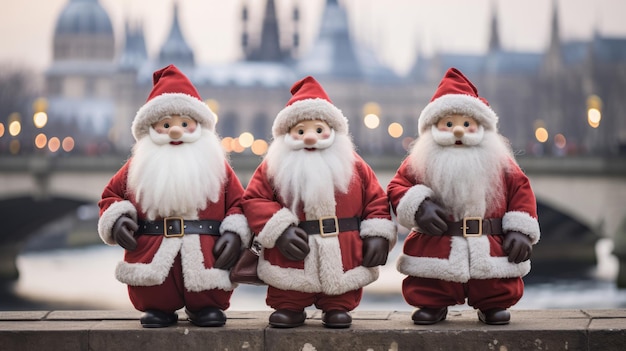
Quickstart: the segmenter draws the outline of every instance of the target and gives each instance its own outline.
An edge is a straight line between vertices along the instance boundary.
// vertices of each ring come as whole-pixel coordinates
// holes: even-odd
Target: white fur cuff
[[[433,190],[421,183],[410,188],[405,194],[399,202],[396,211],[397,219],[399,224],[406,228],[411,228],[416,226],[415,219],[415,214],[423,201],[427,198],[433,195]]]
[[[273,248],[278,237],[291,225],[297,225],[299,222],[298,218],[293,212],[286,208],[283,208],[276,212],[267,222],[264,227],[258,235],[257,239],[263,247],[269,248]]]
[[[389,249],[391,250],[395,244],[397,240],[397,232],[395,223],[393,221],[382,218],[370,218],[372,219],[367,219],[361,222],[360,227],[360,235],[362,238],[367,237],[371,237],[376,236],[384,238],[389,241]]]
[[[540,237],[540,230],[538,221],[527,213],[523,212],[516,211],[506,212],[503,217],[502,224],[503,230],[505,233],[509,231],[515,231],[520,232],[530,237],[531,241],[533,245],[539,241]]]
[[[220,228],[220,233],[222,234],[226,231],[234,232],[239,235],[242,241],[242,247],[248,247],[252,236],[247,220],[245,216],[241,214],[233,214],[226,217],[222,222]]]
[[[112,236],[112,228],[119,217],[126,215],[133,219],[136,223],[137,219],[137,213],[135,208],[130,201],[125,200],[111,204],[100,217],[98,223],[98,234],[105,243],[109,245],[117,245]]]

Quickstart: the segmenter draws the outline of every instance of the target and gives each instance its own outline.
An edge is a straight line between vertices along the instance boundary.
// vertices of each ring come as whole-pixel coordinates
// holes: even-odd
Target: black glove
[[[112,230],[112,236],[116,243],[126,250],[132,251],[136,249],[137,243],[133,235],[134,232],[138,229],[138,225],[130,218],[126,216],[120,216],[113,225]]]
[[[310,251],[310,248],[308,244],[308,235],[302,228],[291,226],[280,235],[276,241],[276,245],[281,253],[288,259],[294,261],[302,260],[307,256]]]
[[[516,263],[524,262],[530,258],[532,251],[532,247],[531,240],[528,236],[516,231],[511,231],[506,233],[503,244],[503,249],[508,255],[508,261]]]
[[[232,267],[237,261],[241,252],[242,241],[239,235],[233,232],[225,231],[216,241],[213,249],[213,253],[215,260],[213,267],[226,270]]]
[[[373,236],[369,236],[362,239],[363,243],[363,257],[362,266],[367,267],[374,267],[380,265],[384,265],[387,260],[389,249],[389,243],[387,239],[381,237]]]
[[[430,199],[425,199],[421,204],[415,214],[415,220],[417,225],[422,233],[434,236],[442,235],[448,228],[445,219],[447,217],[445,209]]]

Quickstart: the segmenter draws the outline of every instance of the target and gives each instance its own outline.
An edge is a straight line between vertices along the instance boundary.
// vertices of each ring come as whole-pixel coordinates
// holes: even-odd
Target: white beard
[[[294,150],[288,145],[282,137],[276,138],[270,146],[265,157],[268,167],[268,174],[279,194],[293,212],[297,214],[298,206],[302,204],[306,219],[316,219],[323,216],[334,216],[336,203],[334,195],[335,190],[346,193],[352,178],[355,159],[353,144],[349,136],[337,134],[333,144],[322,150],[308,151],[304,149]]]
[[[168,144],[158,145],[148,136],[139,140],[133,148],[133,153],[128,176],[128,188],[134,195],[149,220],[171,216],[179,216],[188,219],[197,219],[199,210],[204,210],[209,202],[215,202],[219,200],[225,178],[225,155],[217,135],[208,130],[202,130],[202,135],[196,142],[187,142],[176,146]]]
[[[443,146],[436,143],[431,132],[427,131],[421,135],[412,148],[409,157],[410,166],[414,173],[422,179],[425,185],[431,188],[435,194],[433,200],[446,208],[456,221],[469,216],[484,217],[487,209],[501,201],[504,195],[503,172],[507,171],[512,156],[509,145],[504,138],[495,132],[485,131],[483,140],[478,145],[457,147],[453,146]]]

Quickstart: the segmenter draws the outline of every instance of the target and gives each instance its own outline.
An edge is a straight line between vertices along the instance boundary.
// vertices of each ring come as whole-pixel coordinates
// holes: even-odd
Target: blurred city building
[[[130,126],[137,110],[145,101],[152,87],[152,72],[170,63],[176,64],[196,85],[201,95],[218,116],[217,132],[224,138],[224,147],[231,152],[262,154],[271,138],[271,123],[290,97],[289,89],[294,82],[306,75],[313,75],[320,81],[333,101],[350,121],[350,129],[361,154],[403,154],[417,135],[417,119],[421,110],[430,100],[444,72],[451,66],[459,68],[472,80],[500,117],[499,129],[510,140],[515,151],[532,155],[623,154],[626,150],[626,38],[612,38],[596,33],[591,40],[563,42],[559,30],[559,8],[554,1],[549,45],[544,52],[514,52],[505,50],[499,38],[497,4],[493,4],[488,52],[478,55],[467,55],[439,52],[427,57],[418,52],[410,73],[401,77],[379,62],[373,51],[353,41],[348,24],[349,14],[338,0],[326,0],[318,36],[307,50],[300,47],[301,22],[298,2],[294,2],[289,18],[278,18],[274,0],[266,1],[261,21],[252,21],[248,3],[243,0],[240,11],[242,60],[224,64],[199,64],[179,25],[178,2],[173,3],[170,33],[155,57],[148,55],[141,25],[126,23],[122,43],[117,42],[110,17],[97,0],[68,0],[57,21],[53,41],[53,62],[45,73],[45,105],[50,133],[59,133],[57,142],[64,141],[64,134],[73,137],[71,152],[93,154],[116,152],[127,153],[133,143]]]

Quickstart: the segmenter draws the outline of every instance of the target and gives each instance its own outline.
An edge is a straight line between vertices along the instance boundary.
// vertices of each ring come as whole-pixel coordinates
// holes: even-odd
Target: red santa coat
[[[415,277],[432,278],[463,283],[471,279],[508,278],[525,276],[530,270],[530,260],[517,264],[508,262],[507,254],[502,249],[503,235],[484,235],[477,237],[430,236],[418,232],[414,216],[421,203],[427,198],[433,195],[433,190],[424,184],[409,167],[409,158],[406,158],[387,187],[389,200],[400,224],[412,230],[405,241],[402,255],[398,259],[397,268],[401,273]],[[500,203],[486,210],[483,218],[502,218],[503,232],[517,231],[529,236],[533,245],[539,241],[540,233],[536,210],[536,200],[528,179],[515,162],[511,161],[509,169],[502,174],[505,193]]]
[[[281,289],[312,293],[324,293],[330,295],[337,295],[360,288],[378,279],[378,267],[362,267],[362,238],[369,236],[380,236],[390,241],[391,248],[396,242],[396,226],[391,220],[387,198],[374,173],[368,165],[357,155],[352,178],[347,193],[335,192],[335,213],[338,218],[358,217],[361,221],[359,231],[342,232],[333,237],[323,237],[319,235],[309,235],[310,252],[303,261],[291,261],[285,258],[275,246],[276,239],[291,225],[296,225],[306,218],[301,206],[298,214],[293,213],[277,193],[267,174],[267,162],[262,162],[253,175],[245,191],[242,205],[251,229],[263,247],[258,267],[258,276],[271,286]]]
[[[182,237],[169,237],[150,235],[139,235],[135,237],[137,241],[137,249],[133,251],[125,251],[124,260],[116,266],[116,277],[120,282],[133,286],[153,286],[162,284],[168,274],[176,257],[180,251],[185,288],[194,292],[212,289],[233,290],[235,286],[229,280],[229,271],[213,268],[214,258],[212,252],[217,236],[186,234]],[[109,245],[116,245],[112,235],[112,228],[116,220],[124,214],[136,220],[146,220],[146,214],[142,211],[133,194],[127,188],[128,169],[132,158],[113,176],[103,192],[102,198],[99,202],[100,212],[98,231],[102,240]],[[243,188],[231,167],[227,163],[225,181],[218,201],[214,203],[208,201],[205,209],[198,212],[196,218],[184,218],[188,220],[221,220],[220,233],[227,231],[234,232],[241,237],[243,245],[247,245],[252,237],[240,204]]]

